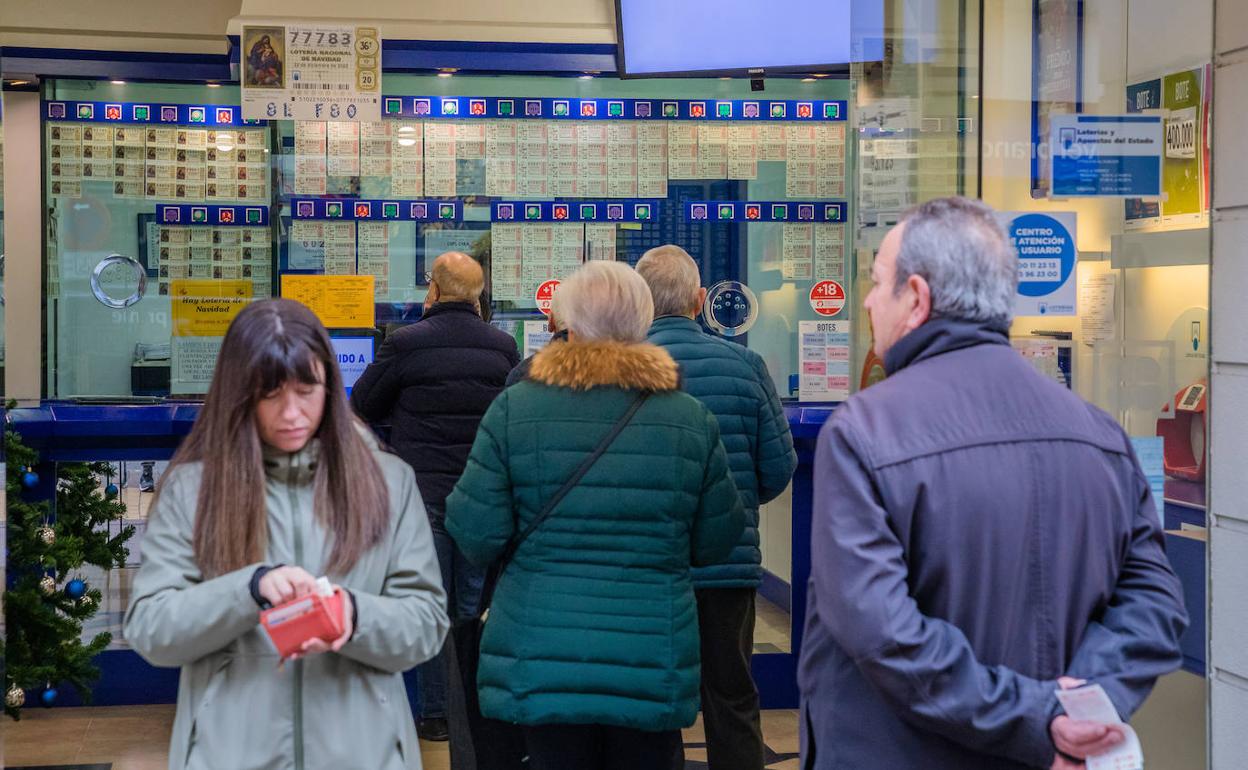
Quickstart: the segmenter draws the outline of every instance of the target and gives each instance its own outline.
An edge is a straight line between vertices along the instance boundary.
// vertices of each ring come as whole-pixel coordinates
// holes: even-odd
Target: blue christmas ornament
[[[76,600],[80,598],[86,593],[87,585],[83,580],[75,578],[69,582],[66,586],[65,592],[69,598]]]
[[[106,496],[110,498],[115,497],[118,493],[118,488],[116,484],[110,483],[106,487]]]
[[[27,470],[25,474],[23,475],[22,480],[23,485],[27,488],[34,488],[39,482],[39,475],[32,470]]]
[[[43,691],[40,696],[42,705],[46,708],[51,708],[54,704],[59,694],[57,690],[53,687],[49,687]]]

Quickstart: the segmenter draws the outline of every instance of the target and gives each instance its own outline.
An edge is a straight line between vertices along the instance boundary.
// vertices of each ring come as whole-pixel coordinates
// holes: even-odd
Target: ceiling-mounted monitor
[[[883,49],[883,0],[616,0],[619,71],[623,77],[704,76],[740,76],[789,72],[845,72],[851,62],[881,60]]]

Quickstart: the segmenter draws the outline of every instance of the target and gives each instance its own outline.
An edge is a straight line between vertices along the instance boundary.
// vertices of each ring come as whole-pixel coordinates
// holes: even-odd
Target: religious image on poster
[[[293,22],[285,25],[243,26],[241,35],[240,58],[242,109],[244,118],[254,120],[287,119],[303,120],[380,121],[381,49],[377,28],[339,24]]]

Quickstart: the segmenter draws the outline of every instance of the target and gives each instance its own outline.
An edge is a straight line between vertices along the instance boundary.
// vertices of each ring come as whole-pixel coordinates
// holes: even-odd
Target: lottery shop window
[[[852,239],[846,235],[853,213],[854,150],[848,111],[853,91],[847,78],[769,79],[765,94],[752,93],[747,80],[690,79],[634,80],[529,76],[386,74],[381,123],[276,121],[275,142],[281,194],[279,272],[374,275],[378,327],[418,319],[429,262],[444,250],[474,253],[487,267],[491,319],[525,343],[524,322],[539,319],[533,295],[544,281],[563,278],[585,260],[612,259],[635,264],[645,250],[669,242],[685,247],[698,262],[707,287],[733,281],[760,291],[732,293],[732,318],[713,320],[711,327],[763,352],[784,396],[797,369],[796,332],[802,317],[818,318],[805,299],[818,280],[852,277]],[[364,219],[334,216],[318,201],[344,198],[371,204]],[[451,200],[459,205],[450,220],[436,216],[437,204]],[[761,200],[783,205],[786,212],[773,215],[772,206],[746,206]],[[769,332],[748,335],[745,320]],[[377,210],[395,202],[394,217]],[[733,214],[721,216],[718,204],[729,204]],[[736,309],[744,297],[752,300],[750,308]],[[837,218],[829,221],[827,202]]]
[[[43,149],[45,204],[45,393],[49,398],[198,396],[207,391],[224,323],[204,323],[194,311],[207,300],[224,299],[238,306],[253,298],[273,295],[273,254],[269,215],[271,199],[270,126],[240,120],[237,88],[196,85],[118,84],[93,81],[55,80],[45,82],[43,97]]]

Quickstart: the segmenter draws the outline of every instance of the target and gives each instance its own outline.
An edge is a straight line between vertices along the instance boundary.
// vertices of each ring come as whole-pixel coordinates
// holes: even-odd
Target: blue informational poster
[[[1076,273],[1077,251],[1076,214],[1072,212],[1003,212],[1000,216],[1019,258],[1019,282],[1015,307],[1015,316],[1072,316],[1076,314]]]
[[[1059,115],[1051,118],[1051,196],[1056,197],[1151,197],[1161,195],[1161,175],[1164,146],[1162,117],[1155,115]]]
[[[349,396],[354,385],[369,364],[373,362],[374,356],[374,341],[372,337],[363,336],[359,337],[331,337],[331,343],[337,357],[345,388]]]

